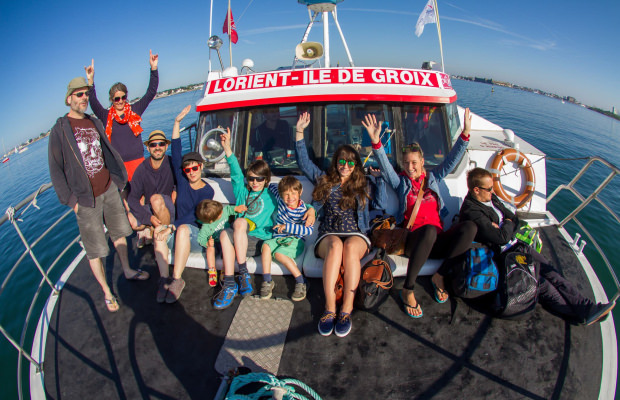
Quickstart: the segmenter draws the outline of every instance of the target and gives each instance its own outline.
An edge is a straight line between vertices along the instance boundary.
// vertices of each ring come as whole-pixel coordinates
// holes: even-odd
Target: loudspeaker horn
[[[295,50],[297,58],[303,60],[312,60],[317,59],[323,56],[323,47],[321,43],[315,42],[304,42],[306,43],[301,43],[297,45]]]

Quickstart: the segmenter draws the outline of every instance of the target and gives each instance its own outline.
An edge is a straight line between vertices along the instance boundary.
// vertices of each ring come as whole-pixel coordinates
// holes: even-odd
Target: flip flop
[[[441,289],[437,287],[435,283],[431,281],[434,291],[434,296],[436,301],[440,304],[446,303],[449,298],[449,297],[448,292],[444,289]],[[439,294],[440,295],[444,295],[442,294],[448,295],[444,300],[440,300]]]
[[[130,277],[126,277],[127,280],[134,281],[143,281],[148,280],[150,276],[149,273],[140,269],[137,269],[137,271],[134,275]]]
[[[409,317],[414,318],[421,318],[423,315],[423,311],[418,301],[415,306],[409,304],[405,301],[401,290],[399,293],[400,298],[403,304],[403,309],[404,311]],[[415,309],[416,311],[420,311],[420,315],[414,315],[408,312],[408,307],[411,308]]]
[[[105,304],[109,312],[114,313],[118,311],[120,307],[116,298],[117,297],[113,297],[110,299],[105,298]]]

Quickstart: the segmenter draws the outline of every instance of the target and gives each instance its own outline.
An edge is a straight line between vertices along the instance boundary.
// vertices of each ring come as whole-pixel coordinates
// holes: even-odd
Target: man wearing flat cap
[[[196,220],[195,210],[200,201],[214,198],[214,189],[202,179],[203,159],[198,152],[190,152],[182,156],[180,133],[180,121],[191,111],[191,106],[187,105],[175,119],[172,136],[171,149],[172,168],[176,179],[177,196],[176,201],[176,214],[174,223],[156,228],[154,245],[156,258],[160,272],[160,279],[156,298],[159,303],[173,303],[178,300],[185,286],[185,282],[182,278],[182,273],[186,265],[191,250],[201,253],[202,249],[197,242],[197,236],[200,228]],[[169,277],[168,254],[174,243],[174,263],[173,274]]]
[[[101,122],[85,114],[88,104],[90,87],[82,76],[70,81],[63,101],[70,108],[69,113],[58,119],[50,134],[48,153],[50,176],[60,203],[67,205],[74,210],[83,244],[92,272],[103,290],[107,309],[111,312],[116,312],[120,306],[107,283],[102,259],[110,253],[105,233],[103,215],[111,239],[117,251],[126,279],[133,280],[146,280],[150,275],[144,271],[132,269],[129,264],[126,236],[130,235],[132,231],[119,194],[127,182],[127,173],[120,156],[111,146]]]
[[[128,215],[129,221],[133,229],[138,231],[138,248],[143,247],[146,240],[151,239],[152,235],[151,227],[156,228],[162,225],[169,225],[174,219],[175,214],[174,199],[176,197],[173,173],[169,157],[165,153],[170,142],[166,137],[164,131],[156,130],[150,133],[148,140],[143,142],[150,154],[135,170],[131,184],[131,189],[127,198],[130,211]]]

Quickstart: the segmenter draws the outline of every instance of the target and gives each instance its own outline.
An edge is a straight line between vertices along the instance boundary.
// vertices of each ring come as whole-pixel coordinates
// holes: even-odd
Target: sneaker
[[[352,328],[352,324],[350,316],[350,313],[341,312],[337,322],[334,329],[334,333],[339,337],[343,337],[347,336],[350,332]]]
[[[336,318],[336,313],[326,310],[325,310],[320,320],[318,325],[318,329],[319,333],[323,336],[330,336],[334,328],[334,322]]]
[[[214,308],[218,310],[222,310],[227,308],[231,306],[238,292],[238,286],[236,283],[233,287],[225,286],[216,297],[214,301]]]
[[[242,296],[244,297],[249,296],[253,294],[253,289],[250,275],[249,273],[245,273],[243,274],[242,274],[237,277],[239,281],[239,288],[238,293]]]
[[[292,296],[292,300],[295,301],[300,301],[306,298],[306,292],[307,288],[305,283],[296,283],[294,292]]]
[[[168,291],[169,284],[170,282],[168,277],[160,277],[158,283],[158,288],[156,297],[156,301],[159,303],[164,303],[167,295]]]
[[[177,302],[185,286],[185,281],[181,278],[177,279],[173,279],[168,288],[168,292],[165,299],[166,303],[172,303]]]
[[[262,283],[260,293],[260,298],[263,299],[268,299],[272,297],[272,291],[275,285],[275,283],[272,279],[272,281]]]
[[[209,284],[211,288],[217,286],[218,281],[217,280],[217,270],[215,269],[208,269]]]

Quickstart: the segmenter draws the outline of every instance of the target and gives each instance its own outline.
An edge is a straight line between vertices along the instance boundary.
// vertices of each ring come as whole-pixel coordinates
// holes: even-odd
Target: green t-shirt
[[[216,241],[219,241],[219,237],[218,233],[224,229],[230,226],[229,221],[229,217],[235,214],[235,206],[231,205],[227,205],[223,207],[222,216],[214,222],[210,223],[202,223],[202,225],[197,238],[198,243],[203,247],[207,247],[207,243],[209,238],[213,236]]]
[[[248,233],[249,237],[250,235],[262,240],[266,240],[272,238],[272,228],[274,224],[277,207],[277,201],[267,188],[268,182],[266,182],[264,190],[260,192],[250,192],[244,182],[244,176],[237,159],[233,153],[227,160],[230,166],[233,189],[237,205],[247,205],[248,209],[243,216],[256,224],[256,228]]]

